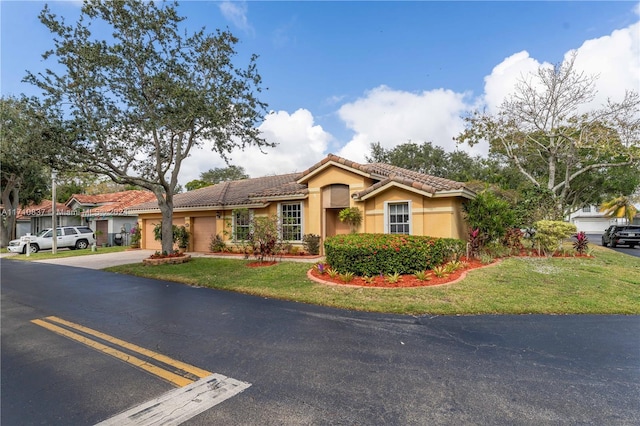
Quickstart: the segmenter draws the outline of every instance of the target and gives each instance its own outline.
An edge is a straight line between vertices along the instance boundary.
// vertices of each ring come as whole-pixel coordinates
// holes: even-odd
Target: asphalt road
[[[608,247],[610,249],[620,253],[626,254],[631,256],[640,257],[640,247],[631,248],[627,246],[619,246],[615,248]],[[602,244],[602,234],[589,234],[587,236],[591,244],[600,245]]]
[[[212,372],[250,383],[252,387],[184,423],[192,425],[309,425],[568,424],[620,425],[640,423],[640,316],[510,316],[416,317],[359,313],[305,305],[73,267],[0,260],[2,286],[1,425],[91,425],[175,388],[169,383],[135,367],[33,324],[31,320],[54,315]]]

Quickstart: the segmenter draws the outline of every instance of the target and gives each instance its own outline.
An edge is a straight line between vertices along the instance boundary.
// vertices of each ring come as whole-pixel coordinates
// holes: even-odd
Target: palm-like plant
[[[629,224],[631,223],[638,210],[633,204],[632,200],[628,197],[624,196],[621,196],[602,203],[600,207],[600,211],[604,213],[605,217],[626,218]]]

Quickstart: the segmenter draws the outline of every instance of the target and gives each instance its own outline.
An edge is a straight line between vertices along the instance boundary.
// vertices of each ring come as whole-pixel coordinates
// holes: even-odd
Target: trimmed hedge
[[[324,244],[327,263],[335,270],[341,273],[351,272],[360,276],[369,276],[394,273],[407,274],[431,269],[435,266],[441,265],[452,259],[457,259],[465,252],[466,244],[463,240],[392,234],[349,234],[335,236],[327,238]]]

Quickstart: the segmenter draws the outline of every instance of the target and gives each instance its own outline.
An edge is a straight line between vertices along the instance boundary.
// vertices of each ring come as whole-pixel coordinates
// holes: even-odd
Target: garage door
[[[216,221],[215,217],[198,217],[191,220],[192,226],[193,246],[193,250],[197,252],[210,252],[210,247],[211,237],[216,235]]]
[[[103,244],[107,244],[109,240],[108,229],[108,220],[96,220],[96,243],[99,247]]]
[[[156,223],[160,223],[160,219],[150,219],[148,220],[144,220],[144,225],[145,245],[146,246],[142,248],[153,250],[161,250],[161,245],[160,241],[156,241],[154,238],[154,228]]]
[[[595,219],[583,219],[577,218],[573,220],[578,232],[582,232],[594,234],[602,234],[610,224],[610,220],[605,218]]]
[[[162,221],[159,219],[150,219],[144,221],[144,229],[146,237],[146,249],[155,250],[162,250],[161,242],[155,240],[154,229],[156,224]],[[183,226],[185,222],[184,221],[184,217],[179,218],[175,218],[172,223],[177,226]]]

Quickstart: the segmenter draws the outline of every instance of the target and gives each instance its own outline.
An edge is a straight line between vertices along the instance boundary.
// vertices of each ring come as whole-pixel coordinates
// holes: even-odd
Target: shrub
[[[326,271],[325,265],[322,263],[318,263],[313,266],[313,269],[317,271],[318,274],[323,275]]]
[[[226,245],[224,241],[220,235],[216,234],[217,235],[211,235],[210,241],[209,248],[211,252],[224,252],[226,249]]]
[[[386,279],[389,283],[397,283],[400,279],[401,275],[397,272],[392,273],[394,274],[387,274]]]
[[[478,194],[475,199],[467,201],[463,206],[465,218],[471,229],[479,229],[480,234],[484,236],[480,241],[481,243],[494,241],[503,237],[507,229],[514,227],[517,221],[515,212],[509,202],[500,198],[492,192],[485,190]]]
[[[252,222],[252,227],[248,236],[248,240],[252,247],[254,256],[262,263],[266,258],[273,259],[281,249],[281,244],[279,228],[279,221],[277,216],[269,217],[255,217]]]
[[[581,231],[575,235],[576,240],[573,244],[573,247],[578,254],[585,254],[588,250],[588,242],[589,244],[588,238],[585,232]]]
[[[303,246],[305,251],[312,255],[318,255],[320,252],[320,236],[315,234],[305,234],[303,237]]]
[[[481,233],[479,227],[469,231],[469,237],[467,245],[467,257],[471,258],[475,258],[479,256],[481,247],[484,245],[483,240],[485,235]]]
[[[423,271],[451,260],[458,260],[465,250],[465,244],[462,240],[390,234],[349,234],[335,236],[327,238],[325,242],[326,261],[335,269],[341,272],[351,272],[360,276],[371,276],[379,274],[389,274],[397,272],[401,274],[408,274],[418,271]]]
[[[444,277],[448,277],[449,273],[448,271],[447,273],[447,268],[444,266],[437,266],[433,268],[433,272],[436,277],[440,278]]]
[[[363,276],[362,278],[365,283],[369,284],[373,284],[375,281],[376,277],[374,275],[373,277],[369,276]]]
[[[354,274],[351,272],[346,272],[344,273],[339,275],[340,278],[343,282],[348,283],[352,281],[354,277]]]
[[[548,256],[552,255],[561,248],[562,240],[570,237],[576,233],[576,226],[572,224],[560,221],[555,221],[543,220],[535,223],[536,232],[534,238],[534,242],[542,253]]]
[[[174,226],[174,240],[178,242],[178,246],[182,248],[184,248],[188,247],[189,241],[190,236],[188,231],[185,226],[182,226],[178,227]]]
[[[334,269],[330,268],[328,269],[327,270],[327,274],[328,274],[330,278],[334,279],[340,275],[338,271]]]
[[[416,278],[417,279],[421,281],[426,281],[431,280],[431,277],[427,271],[418,271],[414,274]]]
[[[511,254],[519,254],[523,248],[522,240],[524,236],[523,232],[518,228],[509,228],[506,232],[503,239],[503,244],[511,250]]]

